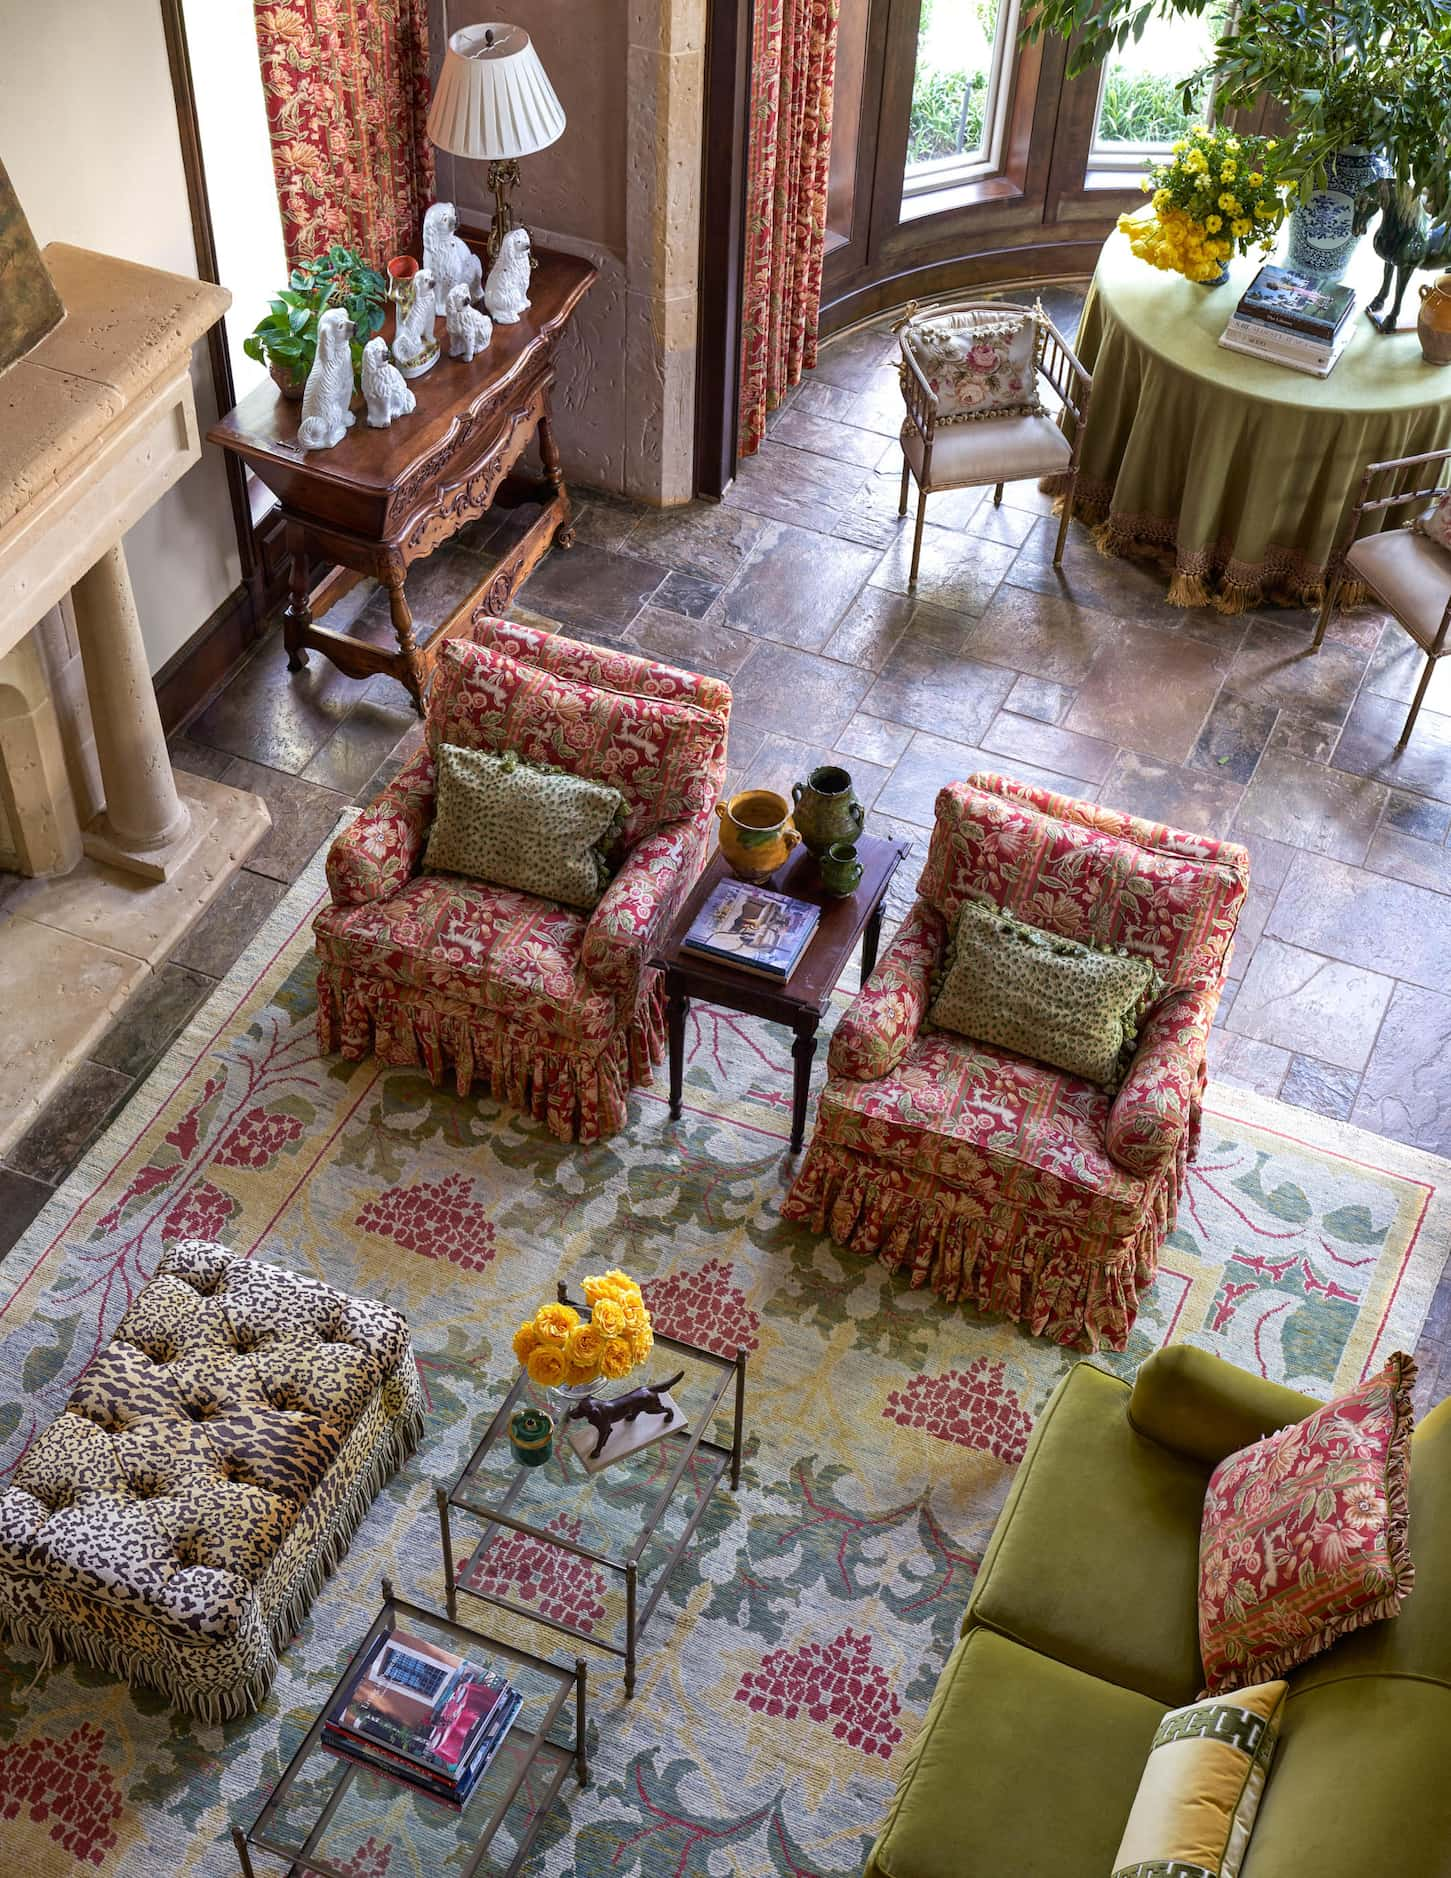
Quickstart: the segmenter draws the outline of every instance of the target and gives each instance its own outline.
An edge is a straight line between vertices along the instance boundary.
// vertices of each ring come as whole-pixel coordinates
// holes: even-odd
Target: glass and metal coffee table
[[[364,1845],[398,1870],[460,1872],[463,1878],[517,1878],[572,1765],[581,1787],[590,1778],[586,1751],[587,1665],[581,1658],[566,1668],[461,1625],[397,1597],[385,1577],[382,1608],[249,1828],[231,1830],[244,1878],[259,1878],[250,1853],[262,1850],[288,1863],[288,1878],[348,1878]],[[405,1781],[334,1754],[322,1741],[324,1719],[364,1667],[378,1638],[399,1627],[505,1671],[524,1701],[512,1728],[461,1810],[422,1793]],[[572,1695],[574,1741],[561,1744],[551,1737]]]
[[[626,1697],[635,1691],[638,1642],[722,1479],[739,1488],[743,1441],[746,1352],[722,1355],[657,1332],[649,1374],[654,1381],[683,1368],[686,1376],[671,1392],[688,1425],[591,1476],[570,1446],[557,1405],[521,1372],[498,1408],[482,1440],[451,1487],[437,1490],[448,1611],[456,1618],[460,1593],[534,1620],[624,1660]],[[543,1465],[523,1466],[512,1457],[508,1437],[509,1416],[522,1400],[547,1408],[557,1417],[552,1451]],[[485,1532],[461,1566],[455,1559],[451,1524],[457,1513],[484,1522]],[[718,1412],[733,1416],[729,1446],[709,1437]]]

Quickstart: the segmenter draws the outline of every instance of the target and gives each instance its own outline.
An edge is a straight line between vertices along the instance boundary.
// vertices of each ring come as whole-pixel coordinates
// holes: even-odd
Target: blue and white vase
[[[1355,201],[1361,190],[1384,173],[1383,161],[1369,150],[1350,145],[1327,158],[1325,184],[1290,212],[1286,263],[1291,269],[1318,277],[1327,283],[1339,280],[1361,238],[1353,230]]]

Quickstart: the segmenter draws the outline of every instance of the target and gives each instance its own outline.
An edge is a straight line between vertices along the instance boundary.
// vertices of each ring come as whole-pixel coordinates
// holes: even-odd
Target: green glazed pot
[[[509,1443],[511,1452],[516,1462],[523,1466],[540,1466],[548,1460],[551,1452],[554,1423],[550,1414],[531,1406],[522,1406],[513,1412],[509,1425]]]
[[[860,882],[863,870],[854,845],[848,842],[833,844],[819,859],[818,866],[824,890],[834,897],[845,897],[853,893]]]
[[[793,820],[808,850],[819,859],[835,843],[853,843],[863,831],[865,812],[855,797],[851,778],[845,768],[826,764],[814,769],[806,782],[796,782],[792,789],[794,805]]]

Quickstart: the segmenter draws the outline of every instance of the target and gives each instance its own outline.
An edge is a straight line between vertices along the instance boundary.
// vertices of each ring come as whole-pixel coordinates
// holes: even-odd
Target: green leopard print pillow
[[[941,1028],[1012,1051],[1110,1089],[1116,1088],[1130,1064],[1139,1018],[1162,992],[1162,980],[1148,960],[1063,938],[1021,922],[993,904],[971,901],[962,905],[927,1019]]]
[[[437,750],[435,817],[423,861],[425,871],[457,872],[584,910],[596,905],[611,877],[605,851],[628,810],[620,791],[581,776],[525,763],[512,751],[493,753],[444,743]]]

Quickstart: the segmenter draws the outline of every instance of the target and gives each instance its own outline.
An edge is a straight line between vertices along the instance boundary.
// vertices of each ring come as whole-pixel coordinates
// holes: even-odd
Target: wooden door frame
[[[706,21],[694,453],[696,493],[719,498],[736,476],[739,418],[751,59],[754,0],[709,0]]]

